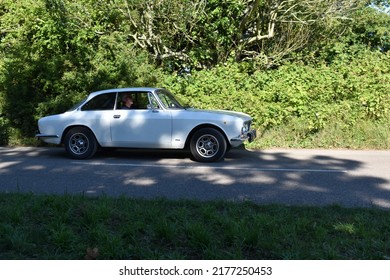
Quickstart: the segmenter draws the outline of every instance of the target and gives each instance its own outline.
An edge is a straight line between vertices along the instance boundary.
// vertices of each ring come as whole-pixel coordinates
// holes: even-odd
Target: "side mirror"
[[[147,109],[154,111],[152,112],[157,112],[159,108],[159,107],[152,104],[147,104]]]

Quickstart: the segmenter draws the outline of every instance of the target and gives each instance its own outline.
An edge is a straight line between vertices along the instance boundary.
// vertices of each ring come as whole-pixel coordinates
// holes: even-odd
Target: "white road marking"
[[[311,169],[289,168],[257,168],[251,167],[221,166],[209,165],[205,166],[195,165],[178,165],[156,164],[142,164],[120,163],[115,163],[93,162],[82,162],[76,161],[72,164],[80,165],[101,166],[112,166],[135,167],[139,167],[162,168],[176,168],[199,169],[205,169],[228,170],[243,170],[248,171],[281,172],[311,172],[334,173],[347,173],[349,170],[341,169]]]

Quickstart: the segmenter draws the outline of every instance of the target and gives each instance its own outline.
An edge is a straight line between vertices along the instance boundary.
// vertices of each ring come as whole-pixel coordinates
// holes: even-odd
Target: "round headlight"
[[[242,129],[242,133],[244,133],[248,131],[249,131],[249,124],[248,123],[244,123]]]

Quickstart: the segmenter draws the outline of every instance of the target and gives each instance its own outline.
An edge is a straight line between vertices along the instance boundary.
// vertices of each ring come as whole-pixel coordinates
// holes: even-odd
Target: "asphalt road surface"
[[[111,152],[101,152],[89,160],[75,160],[68,158],[63,148],[12,148],[0,147],[0,192],[31,192],[39,194],[83,194],[87,196],[96,196],[101,195],[118,196],[123,195],[136,198],[154,198],[210,200],[252,201],[259,204],[310,205],[324,206],[333,204],[349,207],[377,207],[390,209],[390,151],[311,150],[278,149],[257,151],[247,150],[230,150],[224,161],[206,164],[192,161],[187,154],[181,151],[118,150]]]

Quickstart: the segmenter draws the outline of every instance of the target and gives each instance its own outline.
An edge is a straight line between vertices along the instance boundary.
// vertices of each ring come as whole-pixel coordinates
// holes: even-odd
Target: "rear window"
[[[86,103],[81,109],[83,111],[103,110],[112,110],[114,109],[116,94],[115,92],[113,93],[108,93],[99,95],[95,97]]]

